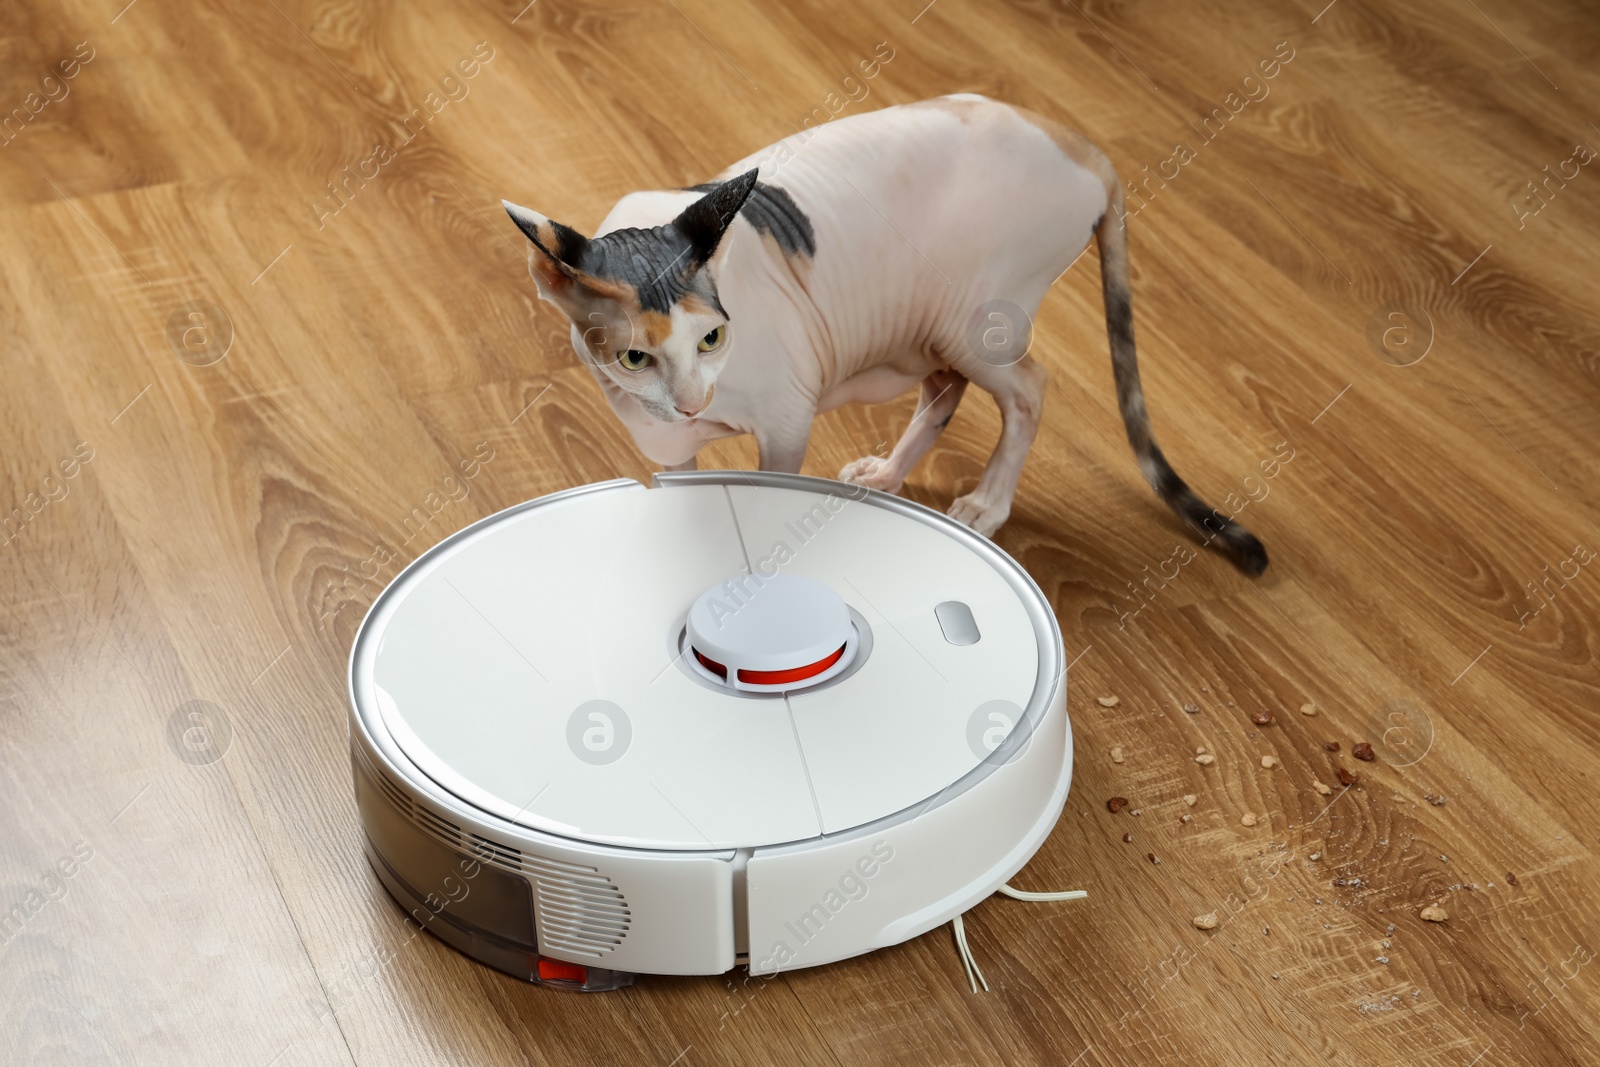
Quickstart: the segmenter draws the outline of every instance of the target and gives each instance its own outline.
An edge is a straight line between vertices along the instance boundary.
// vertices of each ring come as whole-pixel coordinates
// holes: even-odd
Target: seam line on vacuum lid
[[[745,561],[746,573],[754,574],[738,513],[731,498],[731,492],[728,484],[724,482],[721,486],[735,532]]]
[[[804,746],[800,738],[789,694],[784,692],[782,698],[795,743],[800,762],[817,822],[819,835],[826,835],[826,829],[815,785],[813,780]]]

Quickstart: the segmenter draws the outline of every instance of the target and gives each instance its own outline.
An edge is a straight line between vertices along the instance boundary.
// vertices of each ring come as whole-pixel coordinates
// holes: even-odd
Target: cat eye
[[[723,325],[717,327],[704,336],[698,343],[698,350],[703,353],[713,351],[721,345],[727,328]]]
[[[648,353],[638,350],[629,349],[619,353],[618,362],[626,369],[633,371],[641,370],[649,366],[653,361],[653,357]]]

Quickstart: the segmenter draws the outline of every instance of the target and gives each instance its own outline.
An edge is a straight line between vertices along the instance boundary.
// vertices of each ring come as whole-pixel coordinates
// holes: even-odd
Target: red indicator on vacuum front
[[[562,981],[573,982],[581,985],[587,982],[588,972],[586,966],[540,956],[537,962],[537,976],[542,981]]]

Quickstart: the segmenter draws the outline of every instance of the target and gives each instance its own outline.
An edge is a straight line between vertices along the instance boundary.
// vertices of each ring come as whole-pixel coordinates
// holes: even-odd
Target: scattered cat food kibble
[[[1109,812],[1116,814],[1129,804],[1128,798],[1119,796],[1115,796],[1107,800],[1106,805]]]
[[[1192,715],[1199,714],[1201,709],[1195,703],[1186,703],[1182,706],[1184,712]]]
[[[1273,713],[1266,708],[1256,712],[1252,717],[1252,721],[1259,726],[1265,726],[1271,724],[1274,720]]]
[[[1218,914],[1214,911],[1201,915],[1195,916],[1192,920],[1193,925],[1198,929],[1209,930],[1216,928],[1219,924]]]
[[[1245,812],[1241,817],[1241,825],[1248,827],[1255,826],[1258,820],[1256,815],[1252,812]]]
[[[1096,699],[1100,706],[1107,708],[1114,708],[1120,703],[1120,699],[1114,695],[1109,696],[1101,696]]]
[[[1279,765],[1279,761],[1277,757],[1270,755],[1265,755],[1261,757],[1261,766],[1265,769],[1271,769]]]
[[[1419,914],[1422,919],[1432,922],[1444,922],[1448,920],[1448,914],[1444,909],[1436,904],[1424,907]]]
[[[1186,813],[1180,816],[1180,822],[1186,824],[1192,821],[1192,816]]]
[[[1131,833],[1125,833],[1122,838],[1124,843],[1130,843],[1133,841],[1133,837]]]
[[[1109,753],[1113,763],[1120,764],[1124,762],[1124,752],[1121,746],[1114,746]]]
[[[1195,762],[1204,766],[1209,766],[1215,762],[1215,757],[1207,753],[1203,753],[1195,757]]]
[[[1446,803],[1446,799],[1443,795],[1437,794],[1427,794],[1424,799],[1433,806],[1444,806]]]
[[[1518,880],[1514,873],[1508,872],[1505,877],[1507,883],[1512,886],[1518,885]]]
[[[1197,802],[1197,796],[1193,794],[1185,794],[1182,799],[1187,806],[1193,807]]]
[[[1159,865],[1161,861],[1152,853],[1147,853],[1147,858],[1152,864]]]
[[[1325,742],[1324,746],[1325,750],[1331,752],[1337,752],[1341,750],[1341,744],[1337,741]]]
[[[1332,792],[1331,787],[1317,780],[1313,780],[1313,787],[1317,793],[1324,796],[1331,795]]]
[[[1314,716],[1316,713],[1316,708],[1314,704],[1310,703],[1303,703],[1299,709],[1300,713],[1307,716]]]
[[[1348,787],[1353,785],[1359,781],[1359,775],[1346,769],[1341,767],[1337,772],[1339,781],[1341,785]]]
[[[1365,761],[1373,761],[1376,757],[1373,749],[1370,743],[1365,742],[1361,742],[1354,745],[1352,749],[1352,755],[1356,758]]]

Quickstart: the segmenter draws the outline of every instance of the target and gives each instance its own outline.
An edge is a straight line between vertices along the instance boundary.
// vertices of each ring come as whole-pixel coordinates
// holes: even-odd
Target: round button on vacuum
[[[729,579],[697,596],[687,616],[687,645],[700,672],[731,688],[755,692],[781,692],[821,683],[848,669],[860,641],[844,600],[827,584],[794,575],[746,573]]]

